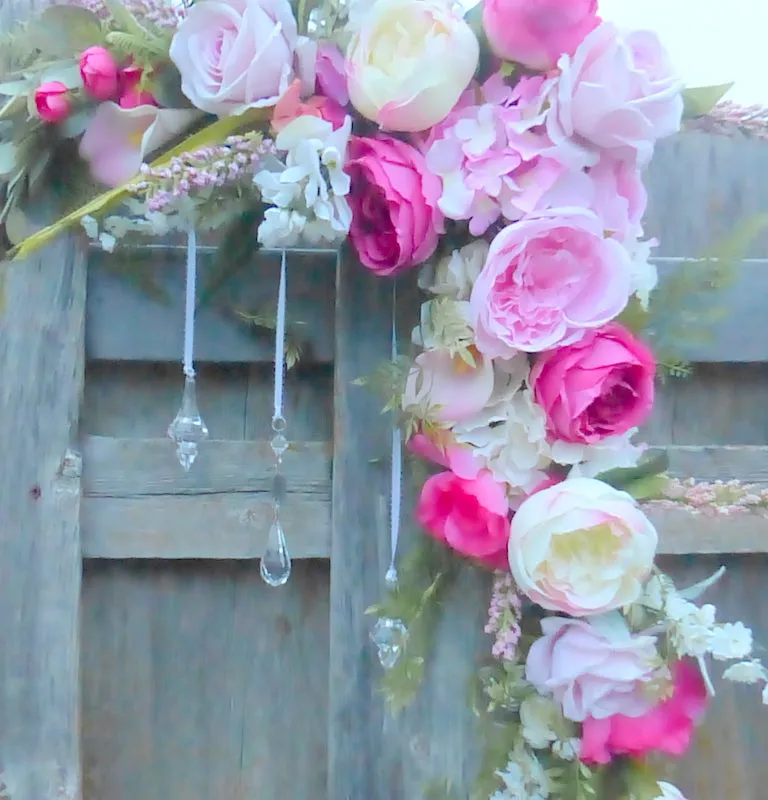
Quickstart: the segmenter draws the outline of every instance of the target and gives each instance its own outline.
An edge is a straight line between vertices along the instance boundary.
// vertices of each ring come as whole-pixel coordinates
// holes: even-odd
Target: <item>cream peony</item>
[[[386,130],[408,132],[422,131],[444,120],[470,82],[478,65],[479,49],[477,38],[466,22],[454,11],[449,3],[438,0],[376,0],[350,41],[346,54],[346,69],[351,103],[361,114]]]
[[[658,533],[631,496],[595,479],[587,478],[571,478],[532,495],[523,502],[513,518],[509,543],[509,563],[512,574],[521,592],[543,608],[579,617],[603,613],[632,603],[639,597],[644,582],[650,574],[658,541]]]

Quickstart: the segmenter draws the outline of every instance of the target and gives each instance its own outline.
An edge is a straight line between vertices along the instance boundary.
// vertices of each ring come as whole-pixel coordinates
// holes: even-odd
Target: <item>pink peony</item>
[[[100,46],[94,46],[86,49],[81,55],[79,61],[80,73],[85,91],[92,97],[100,101],[112,100],[117,96],[119,84],[119,68],[114,58],[108,50]]]
[[[648,195],[642,177],[642,173],[634,160],[620,160],[613,158],[608,154],[603,154],[597,164],[587,170],[593,195],[583,205],[594,211],[602,221],[604,229],[621,242],[636,240],[642,231],[641,223],[648,204]]]
[[[538,352],[577,342],[590,329],[602,326],[618,315],[626,306],[630,293],[630,257],[619,242],[604,237],[601,222],[594,213],[573,209],[554,209],[524,219],[501,230],[492,242],[485,265],[474,285],[470,300],[470,312],[478,349],[489,357],[512,357],[517,351]]]
[[[451,471],[459,478],[472,479],[476,477],[481,469],[481,465],[475,455],[475,447],[456,442],[448,432],[441,432],[440,441],[436,441],[420,431],[408,438],[407,446],[410,451],[421,458],[430,461]]]
[[[463,479],[448,471],[430,477],[424,484],[416,511],[417,520],[434,538],[445,543],[464,556],[475,558],[496,569],[504,569],[506,560],[506,552],[509,535],[508,503],[503,486],[494,480],[488,471],[482,471],[474,480]]]
[[[486,34],[493,53],[503,59],[521,64],[531,69],[545,71],[555,66],[562,54],[572,55],[584,39],[600,22],[597,12],[597,0],[485,0],[483,11],[483,21]]]
[[[350,101],[345,68],[345,58],[336,45],[330,42],[325,42],[318,46],[316,66],[316,91],[342,107],[348,106]]]
[[[559,61],[561,76],[552,90],[548,129],[554,142],[575,138],[601,150],[608,150],[623,159],[637,159],[640,166],[644,166],[651,158],[656,140],[674,133],[680,129],[683,109],[682,84],[672,71],[667,54],[654,33],[645,31],[633,32],[623,38],[612,24],[604,23],[590,33],[572,57],[565,55]]]
[[[169,54],[180,73],[182,90],[196,108],[220,116],[236,115],[248,108],[273,106],[298,74],[308,92],[314,87],[315,44],[298,35],[296,19],[288,0],[209,0],[191,5],[173,38]]]
[[[438,234],[443,232],[443,217],[437,206],[441,181],[428,171],[423,155],[412,146],[400,140],[386,136],[375,138],[351,137],[345,170],[352,180],[348,199],[353,216],[349,234],[350,240],[363,264],[379,275],[393,275],[406,268],[420,264],[433,254],[437,246]]]
[[[411,408],[425,411],[432,420],[447,424],[460,422],[480,412],[490,400],[494,387],[494,370],[492,361],[478,353],[474,354],[475,366],[471,366],[458,355],[453,355],[446,349],[425,350],[417,356],[408,376],[402,403],[404,410]]]
[[[64,83],[57,81],[48,81],[39,86],[34,95],[35,106],[39,117],[43,122],[50,124],[60,123],[68,117],[71,109],[71,102],[68,88]]]
[[[655,639],[646,635],[632,635],[623,617],[617,611],[593,618],[589,621],[556,617],[545,617],[541,623],[543,637],[536,640],[530,649],[526,664],[526,677],[542,695],[552,695],[561,706],[565,718],[582,722],[588,715],[600,720],[619,713],[634,717],[647,713],[651,706],[646,685],[656,676],[659,659]]]
[[[560,151],[553,145],[544,127],[546,116],[544,105],[549,84],[541,77],[524,77],[511,89],[499,73],[491,76],[474,94],[483,103],[478,105],[472,98],[473,93],[467,93],[445,121],[433,129],[424,143],[428,168],[442,179],[442,192],[439,203],[441,211],[452,220],[469,220],[470,233],[480,237],[500,216],[513,221],[549,205],[549,193],[570,174]],[[582,175],[585,185],[590,182]]]
[[[654,396],[655,359],[649,348],[618,323],[611,323],[599,330],[587,332],[580,341],[539,355],[531,371],[530,379],[536,401],[545,410],[549,432],[555,439],[573,443],[593,444],[611,436],[622,434],[644,423],[651,412]]]
[[[631,717],[619,714],[604,719],[586,718],[583,723],[580,757],[582,761],[591,764],[604,764],[610,762],[613,756],[628,756],[641,758],[654,751],[674,756],[682,756],[689,747],[695,726],[703,716],[708,698],[706,687],[699,667],[692,660],[684,660],[676,663],[673,668],[673,695],[659,703],[643,716]]]

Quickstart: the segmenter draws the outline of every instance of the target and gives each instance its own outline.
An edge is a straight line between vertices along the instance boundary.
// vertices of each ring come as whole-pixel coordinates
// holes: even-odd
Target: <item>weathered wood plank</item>
[[[750,445],[683,445],[673,444],[663,448],[652,448],[653,450],[662,449],[666,452],[669,459],[669,475],[680,478],[692,477],[703,481],[721,481],[738,480],[743,483],[768,484],[768,446]]]
[[[0,315],[0,432],[5,467],[0,472],[0,620],[0,772],[6,795],[14,800],[80,799],[79,692],[79,600],[81,580],[79,525],[80,496],[79,459],[71,449],[76,439],[83,380],[86,271],[84,258],[66,238],[28,262],[2,266],[6,281],[4,306]]]
[[[183,347],[184,251],[176,249],[162,250],[137,247],[110,254],[97,252],[92,253],[88,282],[86,349],[88,358],[97,360],[166,362],[180,360]],[[221,363],[271,361],[274,355],[273,337],[268,333],[254,333],[234,317],[232,309],[249,313],[274,314],[279,274],[279,257],[255,253],[251,263],[227,280],[210,302],[199,309],[196,319],[196,361]],[[301,341],[308,340],[304,355],[305,361],[330,362],[333,358],[333,287],[335,258],[290,254],[288,262],[287,304],[289,333],[296,333]],[[154,283],[158,298],[151,297],[146,289],[127,283],[122,273],[130,272],[132,260],[141,266],[143,274]],[[199,284],[202,288],[210,278],[213,258],[211,252],[201,252]]]
[[[290,583],[276,591],[262,582],[256,562],[182,563],[86,562],[83,599],[83,735],[85,792],[88,800],[303,800],[324,798],[328,636],[328,563],[296,562]]]

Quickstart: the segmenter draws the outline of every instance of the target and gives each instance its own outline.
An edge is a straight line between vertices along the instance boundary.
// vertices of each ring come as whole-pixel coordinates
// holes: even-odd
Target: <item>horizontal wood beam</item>
[[[193,469],[185,475],[176,462],[172,444],[166,440],[117,439],[89,436],[83,442],[82,550],[84,558],[246,559],[261,557],[271,519],[270,494],[273,455],[266,442],[212,441],[205,444]],[[285,456],[284,469],[289,492],[283,516],[289,548],[294,558],[329,558],[331,545],[331,459],[329,443],[295,443]],[[683,510],[651,508],[648,513],[660,531],[662,554],[768,552],[768,519],[754,514],[727,517],[696,515]],[[768,484],[768,447],[668,446],[671,475],[710,481],[738,479],[748,483]]]

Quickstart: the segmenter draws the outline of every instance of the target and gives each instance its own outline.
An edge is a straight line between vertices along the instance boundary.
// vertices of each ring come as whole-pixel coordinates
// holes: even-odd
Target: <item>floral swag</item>
[[[419,267],[419,285],[427,294],[408,356],[400,355],[361,382],[384,390],[409,454],[424,471],[415,517],[428,536],[388,576],[392,590],[379,607],[373,637],[385,668],[384,689],[395,708],[410,700],[423,674],[430,617],[460,559],[496,573],[486,632],[493,636],[492,659],[478,674],[477,710],[484,724],[488,752],[473,797],[496,800],[613,797],[641,800],[682,800],[681,791],[653,776],[646,757],[655,753],[682,756],[713,692],[706,661],[731,661],[724,678],[768,687],[768,672],[752,654],[752,632],[741,623],[718,623],[713,606],[693,602],[719,575],[694,588],[680,589],[654,565],[659,536],[645,512],[649,503],[747,512],[765,507],[766,498],[736,485],[706,487],[665,480],[665,464],[632,440],[652,409],[658,361],[643,338],[659,288],[641,222],[648,202],[642,176],[658,140],[678,132],[684,119],[710,110],[724,90],[684,90],[654,32],[621,30],[599,17],[596,0],[488,0],[468,12],[443,0],[323,0],[317,7],[280,0],[198,0],[189,6],[163,5],[154,0],[84,0],[80,5],[55,5],[5,37],[1,47],[14,69],[0,90],[7,98],[0,112],[0,177],[4,178],[2,220],[11,257],[24,257],[69,228],[80,226],[107,251],[124,238],[189,231],[193,260],[194,232],[235,225],[252,249],[337,248],[347,239],[362,266],[385,279]],[[187,394],[174,434],[188,469],[205,428]],[[43,195],[61,212],[52,225],[41,228],[30,211]],[[276,390],[273,448],[278,469],[287,442]],[[399,515],[400,433],[393,443],[393,518]],[[276,377],[282,382],[284,312],[278,307]],[[277,514],[283,484],[276,472],[278,561],[288,558]],[[184,369],[192,380],[191,335]]]

